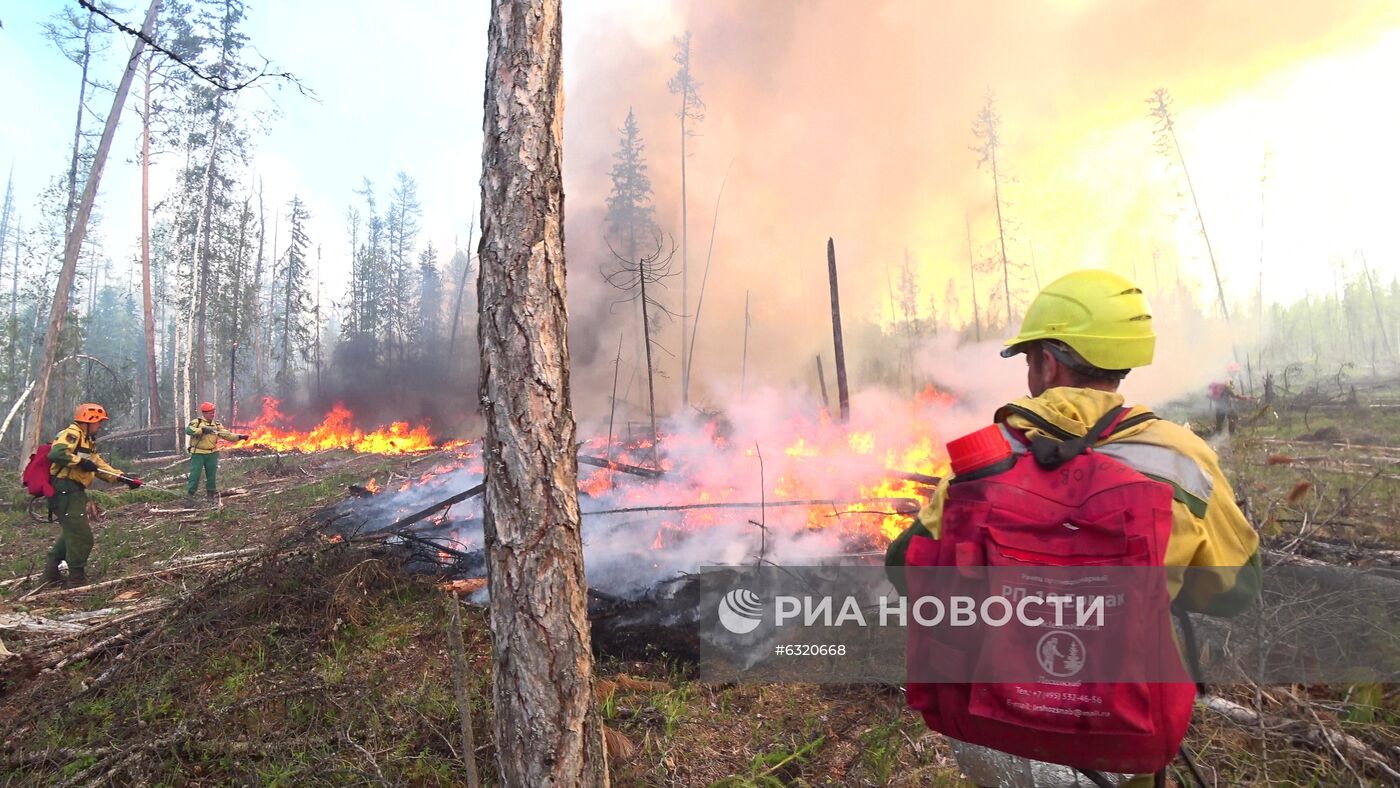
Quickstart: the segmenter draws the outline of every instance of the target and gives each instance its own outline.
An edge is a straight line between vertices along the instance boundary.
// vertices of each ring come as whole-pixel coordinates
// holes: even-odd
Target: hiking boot
[[[211,501],[217,502],[219,498],[218,492],[214,490],[207,490],[206,493],[206,498]]]
[[[49,556],[41,579],[44,584],[58,584],[62,579],[60,571],[60,560]]]
[[[88,581],[86,576],[85,567],[70,567],[68,577],[64,587],[69,588],[73,588],[87,585]]]

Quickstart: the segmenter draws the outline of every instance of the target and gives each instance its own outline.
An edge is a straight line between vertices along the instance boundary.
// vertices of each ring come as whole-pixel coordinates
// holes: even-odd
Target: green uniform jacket
[[[69,479],[85,488],[89,487],[96,477],[108,482],[115,482],[122,472],[111,466],[97,453],[94,439],[88,436],[83,426],[75,421],[57,435],[54,440],[47,458],[51,463],[50,474],[60,479]],[[94,462],[98,467],[98,471],[85,471],[76,466],[85,458]]]
[[[237,435],[226,430],[223,425],[217,422],[204,419],[202,417],[191,420],[185,429],[185,434],[190,436],[190,442],[189,449],[192,454],[210,454],[218,451],[218,439],[233,441],[238,439]],[[210,434],[204,434],[204,427],[212,427],[214,432]]]

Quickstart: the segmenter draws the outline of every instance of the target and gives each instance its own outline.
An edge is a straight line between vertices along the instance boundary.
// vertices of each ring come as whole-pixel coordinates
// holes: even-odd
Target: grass
[[[46,710],[0,759],[0,783],[58,782],[93,765],[92,752],[110,742],[144,742],[187,725],[198,733],[166,751],[146,757],[116,781],[160,785],[333,785],[361,782],[425,785],[460,784],[463,760],[456,743],[457,720],[440,593],[424,579],[406,576],[385,559],[346,547],[315,558],[273,563],[216,597],[202,600],[118,683],[64,707],[57,704],[112,664],[106,657],[83,661],[41,680],[0,679],[0,718],[14,720],[35,709]],[[599,699],[604,723],[633,746],[631,756],[611,758],[612,782],[619,786],[962,785],[945,738],[928,731],[895,689],[876,686],[705,684],[694,681],[687,666],[660,656],[648,661],[600,660],[599,675],[616,686]],[[151,475],[157,489],[93,495],[103,510],[92,564],[100,575],[131,574],[169,556],[260,544],[295,524],[303,514],[343,496],[345,485],[402,468],[405,458],[321,456],[303,458],[256,458],[223,463],[219,479],[225,488],[274,481],[288,485],[282,492],[227,499],[223,509],[201,511],[193,522],[150,512],[182,497],[181,467]],[[1225,470],[1252,514],[1282,538],[1295,534],[1305,513],[1311,523],[1337,513],[1321,535],[1400,546],[1400,485],[1380,478],[1356,495],[1365,477],[1352,472],[1364,452],[1314,444],[1274,444],[1327,425],[1354,440],[1400,434],[1400,414],[1314,413],[1305,425],[1296,413],[1245,428],[1222,449]],[[1224,783],[1330,784],[1352,779],[1330,753],[1298,747],[1281,733],[1270,734],[1267,763],[1256,734],[1198,712],[1189,741],[1210,773]],[[1400,692],[1375,683],[1313,689],[1327,722],[1370,741],[1391,739],[1400,725]],[[464,619],[478,763],[494,785],[490,637],[484,611],[467,609]],[[0,476],[8,506],[0,510],[0,568],[17,575],[37,566],[56,529],[26,521],[13,477]],[[11,765],[10,755],[49,748],[77,752],[42,764]],[[1269,465],[1268,456],[1325,457],[1318,462]],[[1221,692],[1249,706],[1248,688],[1219,688]],[[1304,497],[1290,503],[1287,496],[1301,480],[1312,485]],[[106,605],[111,597],[93,597],[83,607]]]

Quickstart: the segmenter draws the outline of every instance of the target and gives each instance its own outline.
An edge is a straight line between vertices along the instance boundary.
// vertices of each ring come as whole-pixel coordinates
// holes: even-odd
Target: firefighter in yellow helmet
[[[1050,283],[1036,296],[1025,316],[1019,333],[1005,344],[1002,357],[1026,356],[1028,395],[998,412],[996,420],[1032,439],[1040,435],[1055,440],[1084,436],[1108,411],[1125,404],[1118,385],[1132,369],[1152,364],[1156,339],[1151,307],[1143,292],[1128,279],[1104,270],[1079,270]],[[1236,614],[1252,603],[1259,589],[1258,536],[1239,509],[1214,451],[1187,428],[1163,419],[1131,420],[1149,409],[1135,405],[1122,418],[1130,426],[1100,440],[1096,450],[1119,459],[1153,479],[1167,483],[1173,489],[1173,524],[1164,559],[1167,566],[1218,567],[1214,572],[1194,572],[1184,587],[1178,577],[1168,590],[1186,610],[1224,616]],[[980,786],[1077,785],[1079,777],[1070,767],[1032,761],[985,747],[954,741],[953,750],[964,773]],[[915,523],[890,545],[885,560],[893,582],[902,589],[905,554],[912,536],[939,538],[946,480],[931,503],[919,515]],[[1115,776],[1117,784],[1151,784],[1151,776]]]
[[[60,563],[66,561],[69,569],[68,586],[84,585],[87,581],[85,567],[93,545],[93,536],[88,522],[86,491],[96,477],[108,482],[125,482],[132,490],[143,485],[140,479],[127,476],[106,462],[96,450],[96,437],[102,423],[109,418],[103,406],[92,403],[85,403],[77,407],[72,423],[58,434],[51,446],[48,456],[55,495],[50,500],[49,509],[59,522],[61,534],[48,554],[43,579],[47,584],[60,581]]]

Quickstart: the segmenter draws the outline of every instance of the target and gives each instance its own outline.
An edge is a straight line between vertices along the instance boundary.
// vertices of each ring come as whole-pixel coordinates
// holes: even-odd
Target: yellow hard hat
[[[1108,271],[1087,269],[1065,275],[1046,286],[1035,298],[1024,317],[1019,334],[1007,342],[1001,356],[1010,357],[1025,350],[1022,344],[1038,340],[1056,340],[1070,347],[1095,368],[1107,370],[1123,370],[1150,365],[1153,359],[1156,336],[1152,322],[1151,307],[1141,290],[1128,279]]]

